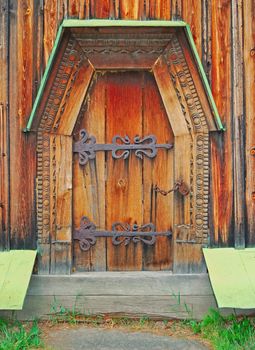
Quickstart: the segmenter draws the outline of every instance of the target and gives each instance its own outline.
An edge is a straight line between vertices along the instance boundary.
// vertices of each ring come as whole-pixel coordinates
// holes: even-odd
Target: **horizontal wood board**
[[[97,273],[92,272],[88,273],[75,274],[71,276],[32,276],[23,310],[11,314],[7,312],[0,312],[0,316],[10,316],[22,320],[31,320],[35,318],[48,319],[54,319],[54,314],[60,311],[61,307],[83,313],[87,315],[101,315],[105,314],[120,317],[128,316],[137,317],[147,316],[155,319],[176,318],[189,318],[202,319],[208,312],[209,308],[217,308],[209,280],[208,274],[186,275],[173,275],[168,272],[121,272]],[[221,313],[226,315],[235,312],[239,314],[253,314],[255,310],[220,309]]]

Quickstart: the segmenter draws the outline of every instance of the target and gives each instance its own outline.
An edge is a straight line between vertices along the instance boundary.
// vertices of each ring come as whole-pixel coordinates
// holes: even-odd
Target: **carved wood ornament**
[[[209,228],[208,219],[209,197],[209,131],[215,129],[212,115],[203,89],[198,93],[201,82],[195,83],[199,76],[183,34],[176,29],[160,30],[146,30],[142,28],[127,31],[123,28],[118,31],[110,30],[101,32],[83,29],[70,29],[64,37],[49,80],[45,90],[45,95],[34,125],[37,132],[37,214],[38,244],[42,253],[39,264],[40,273],[70,273],[71,261],[72,225],[61,216],[60,211],[66,208],[59,208],[58,197],[63,185],[69,194],[66,199],[69,208],[64,215],[72,220],[72,159],[63,160],[60,167],[67,167],[68,171],[66,184],[59,184],[58,173],[61,169],[57,165],[60,144],[65,147],[65,152],[70,152],[69,158],[72,158],[72,132],[84,100],[87,88],[96,70],[104,69],[149,69],[153,71],[176,139],[174,147],[176,170],[176,180],[181,177],[189,186],[190,190],[187,196],[181,198],[182,205],[177,204],[180,198],[176,193],[175,226],[173,236],[176,251],[174,259],[179,259],[178,245],[182,244],[199,246],[200,252],[202,245],[207,244]],[[172,94],[171,98],[180,114],[176,116],[169,101],[167,86],[171,87]],[[70,107],[74,97],[77,102],[74,110]],[[180,212],[185,210],[185,216]]]

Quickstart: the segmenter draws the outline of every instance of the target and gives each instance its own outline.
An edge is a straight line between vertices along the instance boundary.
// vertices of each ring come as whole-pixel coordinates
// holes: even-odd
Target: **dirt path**
[[[68,323],[43,323],[39,325],[42,332],[43,339],[47,349],[62,350],[78,350],[82,349],[87,350],[156,350],[204,350],[213,349],[211,345],[206,341],[193,334],[191,330],[181,322],[175,321],[132,321],[122,321],[110,319],[98,323],[97,321],[88,324],[84,323],[78,323],[74,324]]]

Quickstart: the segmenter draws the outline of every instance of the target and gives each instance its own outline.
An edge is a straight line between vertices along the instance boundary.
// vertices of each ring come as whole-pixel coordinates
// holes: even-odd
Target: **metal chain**
[[[155,185],[153,189],[155,192],[159,193],[164,196],[166,196],[172,192],[178,191],[184,196],[186,196],[189,192],[189,188],[183,180],[179,180],[177,181],[176,181],[173,187],[169,190],[168,191],[160,189],[158,186],[159,185]]]

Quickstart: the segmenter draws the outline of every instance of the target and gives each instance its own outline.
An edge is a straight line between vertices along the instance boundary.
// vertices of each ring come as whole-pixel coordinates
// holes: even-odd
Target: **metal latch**
[[[169,190],[163,190],[158,187],[158,185],[155,185],[153,189],[155,192],[159,193],[164,196],[166,196],[172,192],[174,192],[178,191],[181,195],[185,196],[189,194],[190,190],[189,186],[181,179],[175,182],[173,188],[172,188]]]

